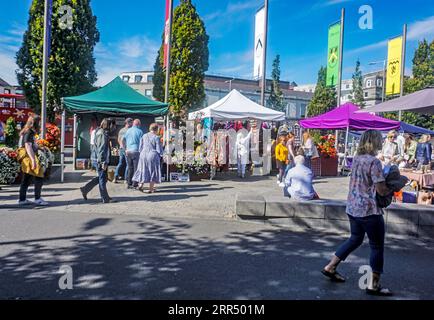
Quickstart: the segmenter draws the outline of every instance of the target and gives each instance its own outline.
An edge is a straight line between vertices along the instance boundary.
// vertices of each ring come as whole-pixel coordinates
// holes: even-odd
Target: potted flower
[[[0,151],[0,184],[10,184],[14,183],[20,172],[20,165],[17,160],[17,154],[14,150],[6,148],[2,148]]]
[[[338,176],[338,162],[337,151],[335,147],[335,136],[331,135],[320,136],[317,142],[317,146],[320,157],[320,168],[321,176]]]

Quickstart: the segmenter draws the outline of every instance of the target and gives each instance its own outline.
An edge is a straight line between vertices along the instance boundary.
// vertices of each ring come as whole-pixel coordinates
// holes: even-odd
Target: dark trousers
[[[117,179],[120,175],[124,177],[125,180],[128,175],[128,165],[126,157],[126,154],[124,149],[120,149],[119,154],[119,162],[116,168],[115,173],[115,178]],[[121,170],[124,170],[124,174],[119,174],[123,171]]]
[[[92,189],[98,185],[99,185],[99,189],[101,197],[101,198],[104,202],[108,202],[109,201],[109,197],[108,192],[106,187],[107,181],[107,170],[103,170],[102,168],[98,168],[97,170],[98,176],[89,181],[82,189],[85,194],[88,194]]]
[[[133,184],[132,178],[133,178],[135,172],[136,172],[138,165],[140,154],[139,152],[127,152],[126,155],[127,160],[128,172],[127,180],[128,186],[132,186]]]
[[[43,178],[37,177],[27,174],[23,174],[20,187],[19,196],[19,200],[21,201],[25,201],[26,199],[27,192],[28,188],[34,179],[34,186],[35,200],[37,200],[41,198],[41,194],[43,183]]]
[[[365,234],[366,233],[368,237],[371,250],[370,255],[370,265],[373,272],[381,274],[383,272],[384,258],[384,249],[385,227],[384,220],[382,215],[372,215],[365,217],[353,217],[348,215],[350,221],[351,233],[351,237],[339,247],[335,254],[338,258],[344,261],[348,256],[351,253],[359,247],[363,242]]]
[[[311,162],[312,156],[305,156],[305,161],[304,165],[308,168],[312,170],[312,164]]]

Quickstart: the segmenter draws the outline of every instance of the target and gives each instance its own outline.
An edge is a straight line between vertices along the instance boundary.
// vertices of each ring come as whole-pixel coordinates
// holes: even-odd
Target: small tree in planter
[[[7,120],[5,130],[5,145],[10,148],[16,148],[18,143],[18,133],[16,127],[16,123],[13,117],[9,117]]]

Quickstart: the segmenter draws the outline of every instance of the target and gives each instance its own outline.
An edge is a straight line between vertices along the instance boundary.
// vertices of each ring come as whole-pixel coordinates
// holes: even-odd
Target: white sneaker
[[[282,183],[278,180],[275,182],[278,184]]]
[[[23,206],[27,205],[31,205],[35,204],[31,201],[26,199],[27,200],[22,201],[18,201],[18,204]]]
[[[36,199],[34,203],[37,205],[42,206],[47,206],[50,204],[43,199],[44,198],[39,198],[37,201]]]
[[[279,187],[283,188],[284,186],[285,188],[285,183],[281,182],[283,183],[279,183]]]

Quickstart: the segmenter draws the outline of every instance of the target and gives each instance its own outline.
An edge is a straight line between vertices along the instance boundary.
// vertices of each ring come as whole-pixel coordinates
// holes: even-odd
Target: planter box
[[[333,158],[329,158],[321,157],[321,176],[337,176],[338,174],[338,159],[337,157]]]
[[[210,174],[208,173],[204,174],[190,174],[190,181],[199,181],[203,179],[210,179]]]

